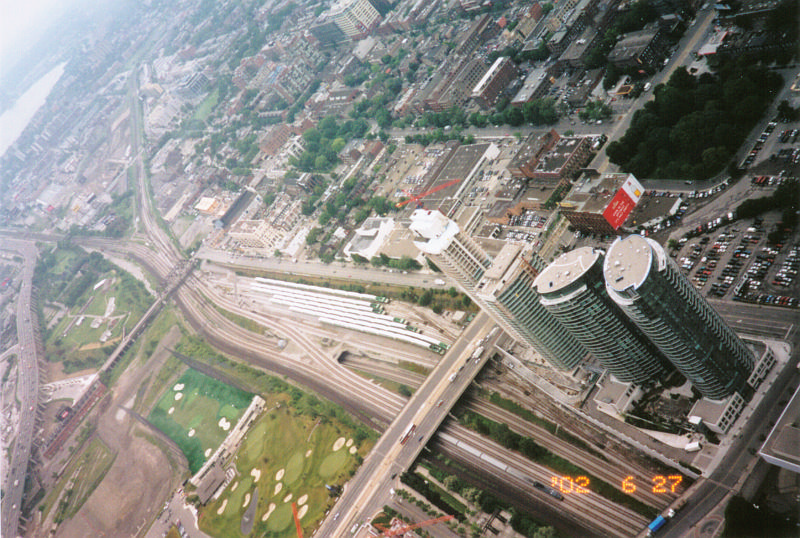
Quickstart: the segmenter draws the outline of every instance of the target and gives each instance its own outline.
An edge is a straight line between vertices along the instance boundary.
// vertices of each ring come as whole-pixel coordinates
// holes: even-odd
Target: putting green
[[[224,417],[232,423],[235,423],[238,419],[240,412],[237,408],[229,404],[225,404],[219,409],[218,416],[220,418]]]
[[[298,480],[302,473],[305,461],[304,454],[301,450],[300,452],[296,452],[291,456],[286,465],[283,481],[288,485],[292,484]]]
[[[318,472],[321,477],[325,478],[329,478],[335,475],[346,463],[349,455],[347,451],[342,450],[334,452],[325,457],[320,466]]]
[[[292,522],[293,518],[291,504],[279,504],[266,522],[268,529],[274,532],[278,532],[287,529]]]

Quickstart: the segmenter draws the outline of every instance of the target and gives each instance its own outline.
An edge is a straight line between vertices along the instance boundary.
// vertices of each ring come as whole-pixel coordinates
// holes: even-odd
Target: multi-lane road
[[[10,470],[7,481],[3,488],[4,492],[1,515],[0,536],[16,536],[19,521],[22,500],[36,424],[39,388],[38,361],[35,329],[32,321],[34,313],[31,308],[32,290],[32,280],[38,253],[33,243],[4,238],[3,248],[15,251],[22,255],[24,260],[17,306],[17,332],[19,348],[18,361],[17,397],[20,402],[20,412],[17,434],[10,460]]]

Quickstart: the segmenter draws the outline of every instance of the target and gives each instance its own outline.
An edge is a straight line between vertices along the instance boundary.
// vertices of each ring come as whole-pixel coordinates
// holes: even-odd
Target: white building
[[[329,16],[342,31],[347,36],[354,40],[359,40],[367,36],[379,25],[382,18],[376,9],[366,0],[343,0],[332,6]]]

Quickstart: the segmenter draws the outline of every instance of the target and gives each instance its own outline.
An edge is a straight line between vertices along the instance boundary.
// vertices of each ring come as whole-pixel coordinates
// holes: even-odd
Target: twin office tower
[[[560,370],[573,370],[591,354],[620,381],[639,384],[662,378],[676,368],[708,399],[719,400],[743,389],[754,364],[754,355],[681,273],[657,242],[635,235],[617,239],[605,254],[602,250],[584,247],[566,253],[547,265],[530,249],[508,243],[493,259],[453,221],[436,211],[416,210],[412,216],[411,230],[418,236],[415,243],[512,337],[529,345]]]

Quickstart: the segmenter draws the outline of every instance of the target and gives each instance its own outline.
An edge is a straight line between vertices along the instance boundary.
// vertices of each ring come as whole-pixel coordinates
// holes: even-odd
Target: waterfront
[[[2,156],[6,151],[22,133],[39,108],[43,105],[55,85],[63,74],[66,64],[62,63],[53,68],[32,85],[23,95],[18,98],[12,107],[0,114],[0,156]]]

